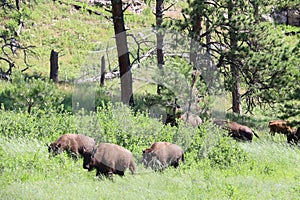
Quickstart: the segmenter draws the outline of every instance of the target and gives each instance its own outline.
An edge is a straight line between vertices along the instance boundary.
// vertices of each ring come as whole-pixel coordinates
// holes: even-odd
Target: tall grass
[[[1,177],[0,181],[1,187],[0,193],[1,199],[176,199],[298,199],[300,189],[300,148],[287,145],[285,141],[273,141],[268,138],[256,139],[251,143],[234,142],[231,138],[222,137],[222,131],[218,135],[218,129],[206,123],[199,129],[181,126],[177,128],[162,125],[159,121],[150,118],[146,115],[133,113],[130,109],[116,105],[108,105],[98,110],[97,115],[81,115],[81,123],[78,127],[74,116],[66,113],[58,115],[50,112],[35,113],[31,115],[6,111],[0,113],[1,120],[0,151],[1,160],[0,167]],[[134,154],[137,167],[137,173],[133,175],[126,171],[125,177],[114,176],[113,180],[95,178],[95,171],[88,172],[82,168],[82,158],[75,160],[64,154],[54,157],[49,156],[46,144],[54,140],[60,135],[70,131],[86,134],[98,138],[98,142],[105,141],[117,143],[131,150]],[[142,149],[149,146],[153,141],[170,141],[181,145],[186,151],[186,163],[181,165],[178,169],[169,168],[162,172],[155,172],[149,169],[145,169],[139,161]],[[94,127],[88,125],[96,118],[101,125]]]

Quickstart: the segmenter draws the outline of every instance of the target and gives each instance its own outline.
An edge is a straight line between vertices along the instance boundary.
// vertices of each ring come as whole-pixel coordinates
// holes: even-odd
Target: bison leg
[[[112,179],[113,178],[114,170],[110,168],[108,172],[106,173],[106,177],[110,179]]]
[[[124,176],[124,171],[122,171],[116,170],[116,174],[121,175],[119,176]]]
[[[176,168],[179,166],[179,161],[178,160],[173,163],[172,164],[173,167]]]
[[[290,144],[297,144],[298,140],[297,136],[296,136],[293,134],[288,134],[287,137],[287,142]]]

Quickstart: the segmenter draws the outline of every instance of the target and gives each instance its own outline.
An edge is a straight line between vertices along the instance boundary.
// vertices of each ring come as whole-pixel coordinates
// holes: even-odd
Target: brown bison
[[[290,133],[287,134],[287,142],[291,144],[298,144],[298,143],[300,139],[300,127],[298,127],[296,131],[294,128],[294,131]]]
[[[213,123],[219,126],[224,129],[229,131],[229,136],[233,137],[233,138],[238,140],[249,141],[251,142],[253,138],[253,134],[254,135],[258,138],[260,137],[250,128],[246,126],[232,121],[223,120],[215,119],[217,120],[213,120]]]
[[[76,156],[81,155],[83,155],[83,148],[85,148],[87,152],[88,151],[92,151],[96,143],[94,139],[90,137],[84,135],[78,134],[65,134],[61,136],[57,139],[57,140],[49,145],[48,144],[48,149],[49,153],[51,153],[55,155],[59,154],[64,151],[66,151],[71,154]]]
[[[175,116],[170,114],[167,114],[166,120],[165,124],[171,124],[169,125],[178,127],[178,120],[180,120],[187,123],[188,124],[192,125],[193,127],[197,127],[202,123],[202,119],[198,116],[194,114],[186,112],[182,114],[178,114],[178,112]]]
[[[114,174],[119,174],[117,175],[123,176],[125,172],[125,171],[128,167],[132,174],[136,173],[135,172],[135,165],[132,153],[128,150],[123,147],[120,146],[115,144],[105,143],[100,143],[92,152],[88,151],[84,151],[83,158],[84,156],[83,167],[84,169],[88,169],[89,172],[95,168],[97,169],[96,176],[104,175],[107,177],[111,177],[113,173]]]
[[[188,112],[185,113],[180,116],[180,118],[183,122],[187,122],[193,126],[194,127],[198,127],[201,123],[202,125],[202,119],[198,116],[194,114],[190,113],[186,113]]]
[[[180,147],[175,144],[173,144],[166,142],[156,142],[149,148],[145,150],[143,150],[143,163],[147,169],[149,166],[153,169],[158,170],[162,170],[167,167],[170,166],[174,166],[172,167],[177,168],[179,165],[180,161],[184,162],[184,152]]]
[[[157,150],[171,144],[172,143],[166,142],[156,142],[152,144],[151,147],[144,150],[143,149],[143,153],[149,153]]]
[[[274,136],[276,134],[274,133],[279,133],[287,135],[292,133],[293,131],[294,133],[294,129],[292,127],[288,126],[288,122],[284,120],[272,120],[274,121],[270,121],[268,127],[269,125],[270,130],[270,134]]]

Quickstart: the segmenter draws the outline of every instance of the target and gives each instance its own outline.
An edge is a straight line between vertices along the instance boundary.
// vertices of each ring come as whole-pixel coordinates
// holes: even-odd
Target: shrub
[[[12,87],[8,87],[3,91],[0,94],[1,99],[0,104],[4,104],[3,105],[5,109],[14,110],[19,110],[26,111],[31,114],[33,108],[43,110],[48,109],[53,106],[58,106],[62,102],[63,98],[61,93],[53,82],[40,79],[41,78],[24,78],[24,76],[16,73],[13,77],[13,82],[11,86]]]

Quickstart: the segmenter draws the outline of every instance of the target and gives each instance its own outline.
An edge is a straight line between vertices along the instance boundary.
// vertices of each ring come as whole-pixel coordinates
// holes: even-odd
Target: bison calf
[[[258,138],[260,137],[250,128],[244,125],[231,121],[222,120],[216,119],[218,120],[213,120],[213,123],[219,126],[224,129],[229,131],[229,135],[235,139],[240,140],[246,141],[250,141],[251,142],[253,138],[253,134],[254,135]]]
[[[48,149],[49,153],[51,153],[55,155],[59,154],[64,151],[66,151],[76,156],[81,155],[83,155],[83,148],[87,150],[85,151],[92,151],[96,143],[95,142],[93,138],[84,135],[78,134],[65,134],[61,136],[57,139],[57,140],[49,145],[48,144]]]
[[[274,121],[270,121],[268,126],[270,129],[270,134],[274,136],[276,134],[274,133],[279,133],[287,135],[293,132],[294,131],[292,127],[288,126],[288,122],[284,120],[272,120]]]
[[[128,150],[123,147],[120,146],[115,144],[105,143],[100,143],[92,152],[88,151],[84,151],[83,157],[84,157],[83,167],[84,169],[88,169],[88,171],[92,171],[95,167],[97,171],[95,176],[104,175],[111,178],[112,174],[117,174],[121,176],[123,176],[126,169],[129,168],[129,169],[133,175],[135,172],[135,165],[132,153]]]
[[[179,166],[180,161],[184,162],[184,151],[178,146],[176,144],[172,144],[168,142],[157,142],[153,144],[150,148],[143,150],[143,164],[147,167],[151,166],[150,167],[155,170],[159,169],[161,170],[169,166],[173,166],[175,168]]]

